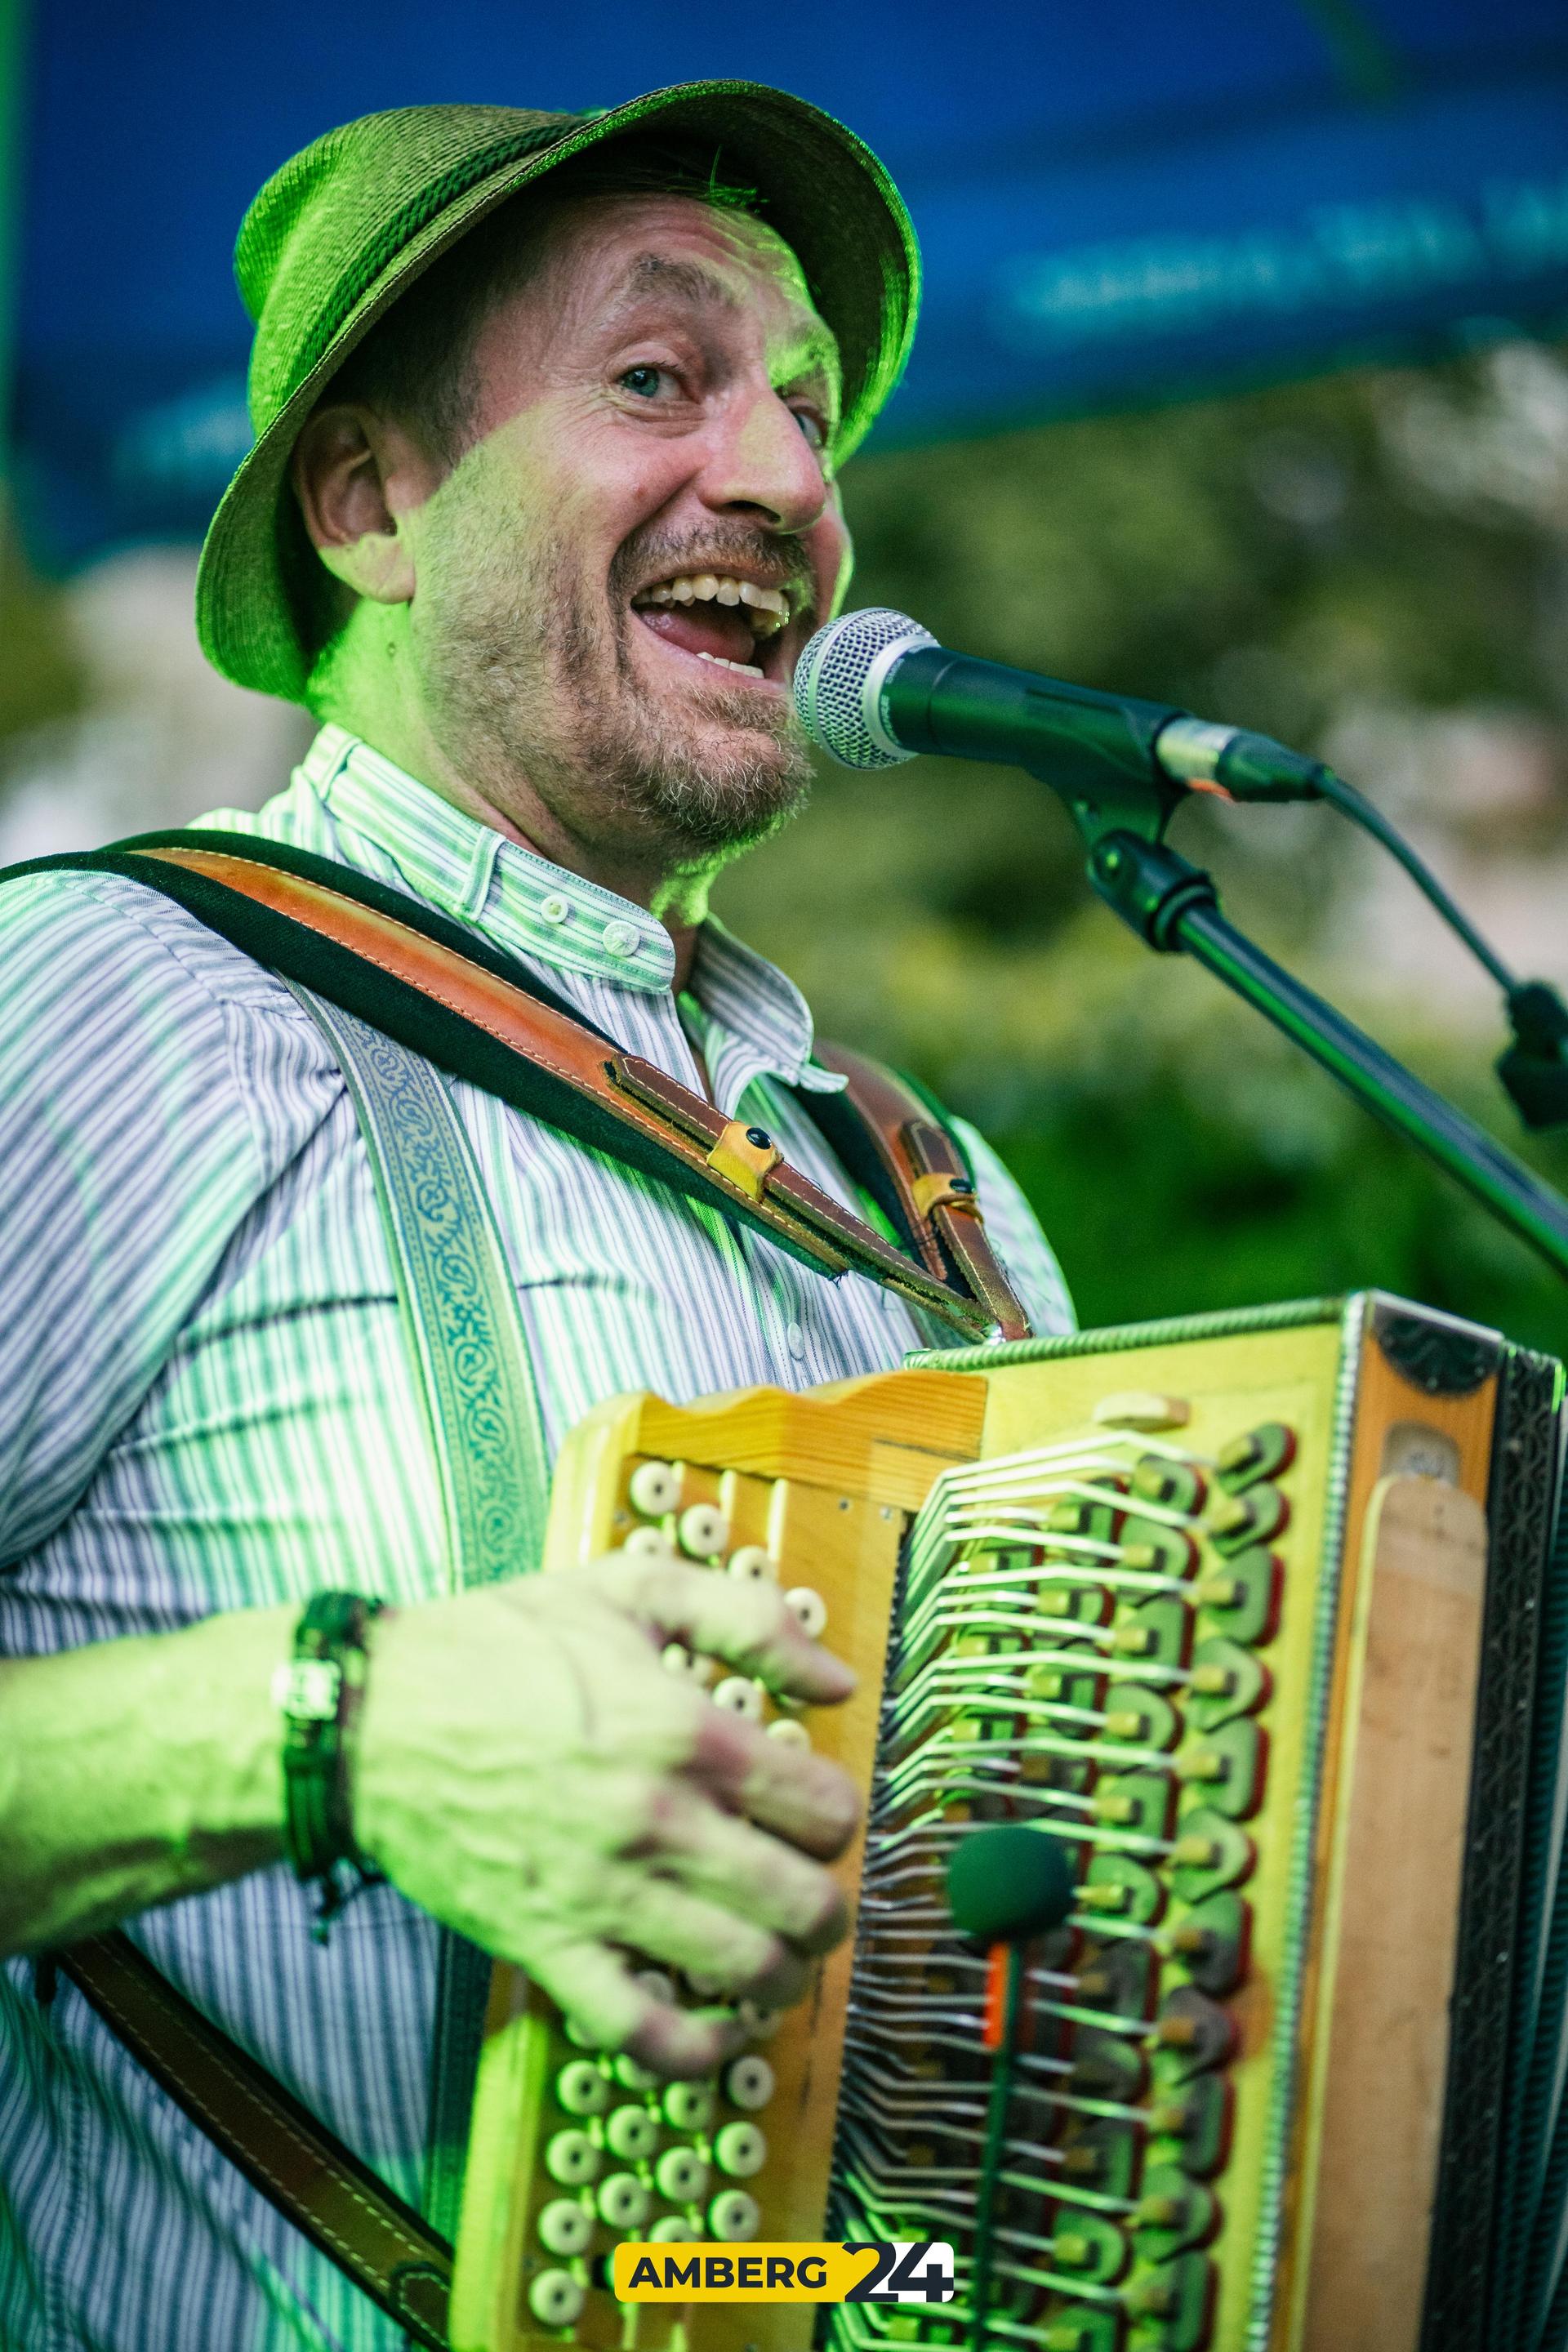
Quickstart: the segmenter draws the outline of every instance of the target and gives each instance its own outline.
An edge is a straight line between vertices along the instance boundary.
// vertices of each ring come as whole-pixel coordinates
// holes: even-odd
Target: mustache
[[[738,526],[698,534],[639,533],[624,542],[610,563],[609,586],[616,602],[626,601],[647,583],[683,573],[742,569],[762,585],[791,591],[792,614],[815,613],[815,583],[805,541],[796,534],[763,533]]]

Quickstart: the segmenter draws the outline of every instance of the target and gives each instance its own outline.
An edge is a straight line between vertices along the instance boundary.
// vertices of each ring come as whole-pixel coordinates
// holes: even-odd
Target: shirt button
[[[789,1352],[796,1359],[804,1359],[805,1352],[805,1338],[802,1328],[797,1322],[792,1321],[786,1326],[785,1339]]]
[[[602,935],[603,946],[610,955],[619,958],[628,957],[636,952],[640,944],[639,935],[630,924],[617,920],[605,924]]]
[[[552,894],[542,901],[538,910],[542,919],[552,924],[560,924],[568,920],[572,910],[569,900],[560,894]]]

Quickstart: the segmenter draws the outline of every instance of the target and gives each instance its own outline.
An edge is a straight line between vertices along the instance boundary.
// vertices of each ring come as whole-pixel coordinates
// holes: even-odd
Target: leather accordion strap
[[[847,1077],[848,1097],[864,1125],[901,1213],[894,1217],[910,1234],[931,1275],[951,1285],[960,1284],[984,1304],[1005,1341],[1030,1337],[1029,1321],[986,1237],[972,1176],[952,1136],[914,1085],[884,1066],[831,1043],[820,1042],[816,1055],[825,1066]]]
[[[52,1958],[125,2046],[188,2117],[279,2210],[420,2346],[445,2352],[453,2249],[269,2075],[182,1997],[123,1934],[114,1930],[60,1950]]]
[[[110,849],[33,861],[10,875],[60,869],[115,872],[160,889],[247,952],[527,1112],[759,1228],[797,1257],[830,1276],[854,1269],[978,1339],[998,1320],[993,1298],[971,1288],[964,1255],[951,1251],[956,1281],[900,1250],[790,1165],[764,1131],[732,1119],[641,1057],[627,1054],[468,934],[396,892],[313,855],[247,835],[211,832],[142,836]],[[951,1154],[953,1149],[932,1120],[931,1132]],[[917,1209],[916,1234],[929,1219]]]

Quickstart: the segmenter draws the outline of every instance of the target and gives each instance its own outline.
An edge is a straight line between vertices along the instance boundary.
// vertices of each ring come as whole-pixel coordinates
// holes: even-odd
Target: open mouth
[[[787,589],[719,571],[679,573],[641,589],[632,599],[632,608],[643,625],[670,648],[739,677],[781,689],[789,684],[787,636],[792,618],[791,594]]]

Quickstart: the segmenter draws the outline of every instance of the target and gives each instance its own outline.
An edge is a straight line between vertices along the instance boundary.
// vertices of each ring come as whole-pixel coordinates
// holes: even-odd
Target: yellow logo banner
[[[954,2291],[953,2252],[950,2244],[930,2242],[755,2242],[746,2244],[628,2242],[616,2245],[614,2255],[613,2282],[615,2296],[625,2303],[840,2303],[848,2301],[931,2303],[951,2301]]]

